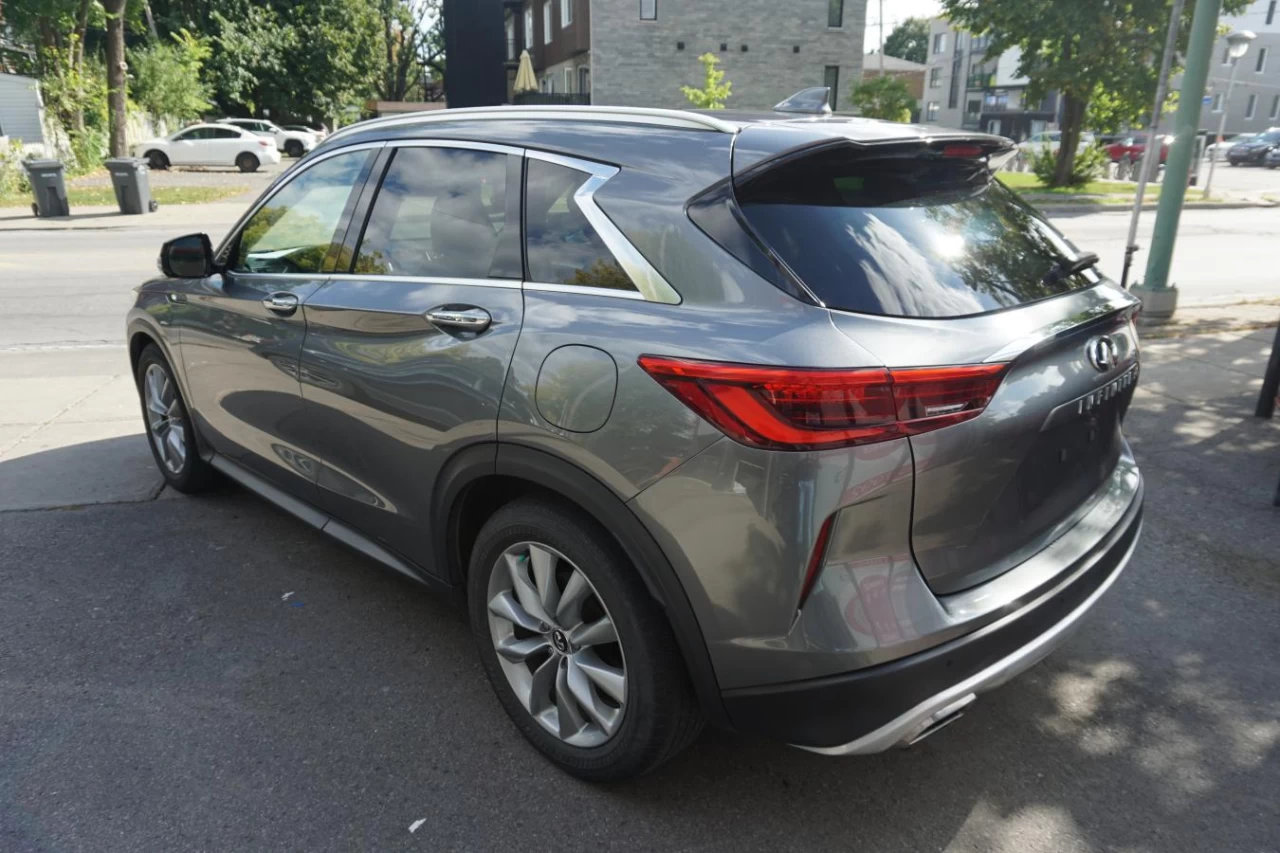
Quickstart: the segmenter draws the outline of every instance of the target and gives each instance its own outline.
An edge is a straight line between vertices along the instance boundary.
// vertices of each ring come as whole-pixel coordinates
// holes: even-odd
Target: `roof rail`
[[[739,130],[738,126],[704,114],[687,111],[654,108],[572,105],[532,105],[528,106],[504,106],[431,110],[372,119],[356,123],[343,128],[330,135],[325,142],[367,129],[419,124],[432,124],[463,121],[515,120],[556,120],[645,124],[681,129],[711,131],[733,134]]]

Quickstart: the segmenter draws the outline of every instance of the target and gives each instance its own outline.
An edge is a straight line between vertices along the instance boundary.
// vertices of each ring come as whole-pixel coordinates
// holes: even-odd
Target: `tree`
[[[922,64],[926,63],[929,38],[929,21],[923,18],[907,18],[897,25],[885,40],[884,54]]]
[[[126,104],[127,66],[124,35],[127,0],[102,0],[107,18],[107,37],[106,46],[109,128],[108,151],[113,158],[127,156],[126,127],[127,113]]]
[[[130,94],[133,102],[150,114],[180,122],[198,117],[210,109],[209,88],[203,81],[201,75],[203,63],[211,56],[212,49],[205,39],[195,37],[183,28],[172,36],[169,43],[160,42],[127,52],[131,70]]]
[[[1089,107],[1097,97],[1105,97],[1109,112],[1141,116],[1152,103],[1161,56],[1156,46],[1163,44],[1171,8],[1171,0],[1071,0],[941,0],[945,15],[959,28],[990,36],[989,56],[1017,47],[1022,51],[1017,73],[1031,80],[1025,96],[1034,101],[1056,90],[1062,97],[1061,118],[1062,140],[1053,186],[1065,186],[1073,173],[1073,163]],[[1187,3],[1179,28],[1178,53],[1186,50],[1195,3]],[[1223,9],[1228,15],[1242,11],[1251,0],[1224,0]]]
[[[904,81],[893,75],[884,75],[862,80],[852,88],[850,100],[861,116],[905,123],[910,121],[912,110],[916,103]]]
[[[698,61],[703,65],[705,72],[704,87],[700,89],[688,86],[682,86],[681,91],[696,108],[714,110],[724,109],[726,100],[731,96],[731,82],[724,80],[725,72],[717,68],[720,62],[718,57],[709,52],[698,57]]]

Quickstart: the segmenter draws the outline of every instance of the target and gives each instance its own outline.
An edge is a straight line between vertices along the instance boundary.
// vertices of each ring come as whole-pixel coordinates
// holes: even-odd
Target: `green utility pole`
[[[1175,123],[1175,140],[1168,156],[1145,279],[1142,285],[1133,290],[1143,300],[1143,318],[1159,322],[1172,318],[1177,302],[1177,291],[1168,281],[1178,226],[1196,146],[1196,137],[1212,52],[1217,35],[1217,26],[1222,0],[1196,0],[1193,20]],[[1148,144],[1160,144],[1153,138]]]

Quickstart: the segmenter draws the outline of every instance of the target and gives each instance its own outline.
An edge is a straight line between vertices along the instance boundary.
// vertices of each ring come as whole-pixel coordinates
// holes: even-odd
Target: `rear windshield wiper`
[[[1086,252],[1073,259],[1063,258],[1057,261],[1052,269],[1045,275],[1043,282],[1047,284],[1054,284],[1069,276],[1077,274],[1097,265],[1100,260],[1098,254],[1091,252]]]

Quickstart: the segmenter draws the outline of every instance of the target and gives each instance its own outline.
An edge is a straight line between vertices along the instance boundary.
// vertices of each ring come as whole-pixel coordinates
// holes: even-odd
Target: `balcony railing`
[[[976,89],[983,89],[996,87],[996,72],[987,73],[979,72],[970,75],[967,80],[967,88],[971,90]]]

